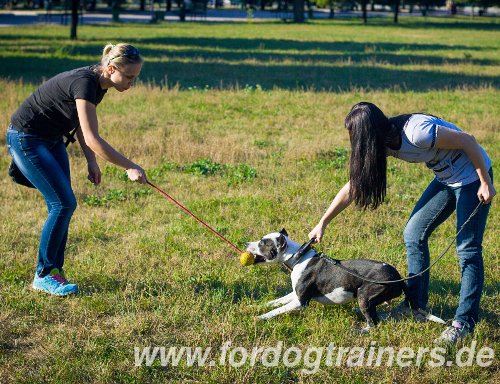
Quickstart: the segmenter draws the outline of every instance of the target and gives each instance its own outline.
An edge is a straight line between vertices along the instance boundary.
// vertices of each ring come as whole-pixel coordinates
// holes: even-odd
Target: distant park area
[[[354,103],[370,100],[390,116],[421,111],[445,118],[475,136],[491,157],[498,191],[500,175],[500,24],[497,17],[456,15],[451,17],[401,17],[396,25],[390,17],[371,17],[366,25],[360,17],[312,19],[300,24],[275,19],[222,22],[124,22],[78,26],[78,40],[69,40],[69,25],[20,25],[0,28],[0,125],[7,129],[12,113],[43,81],[63,71],[98,63],[106,43],[131,42],[146,59],[136,86],[122,94],[111,89],[98,107],[100,134],[115,147],[144,166],[150,179],[239,246],[284,227],[295,241],[303,243],[339,189],[348,181],[350,142],[343,120]],[[10,159],[4,134],[0,135],[0,207],[0,383],[352,383],[499,383],[499,270],[499,196],[493,201],[483,244],[485,282],[479,322],[474,333],[475,348],[487,347],[497,351],[491,366],[456,364],[455,357],[461,345],[448,348],[443,358],[454,363],[434,368],[428,355],[404,367],[383,363],[378,366],[346,364],[346,357],[328,362],[325,349],[317,367],[303,356],[299,364],[267,364],[260,351],[253,365],[243,352],[280,345],[303,353],[311,347],[356,347],[430,348],[444,328],[441,324],[385,321],[367,335],[358,335],[352,328],[365,325],[356,304],[325,306],[314,303],[298,314],[286,314],[268,321],[257,321],[254,317],[265,312],[264,303],[290,292],[290,275],[276,266],[241,266],[235,251],[151,188],[126,181],[123,170],[99,160],[104,179],[98,187],[87,182],[87,164],[78,144],[68,146],[73,186],[78,204],[69,229],[65,270],[82,288],[78,296],[62,299],[31,291],[39,238],[47,210],[41,193],[13,184],[6,174]],[[389,157],[387,201],[375,211],[350,208],[332,222],[317,249],[337,259],[367,258],[391,263],[406,277],[407,261],[402,232],[418,198],[434,176],[423,164],[408,164]],[[461,271],[454,246],[431,271],[429,307],[434,315],[453,320],[460,288]],[[215,364],[153,359],[149,365],[138,357],[145,347],[211,348],[206,357]],[[431,261],[435,260],[456,234],[454,214],[430,238]],[[229,340],[231,344],[224,358],[221,352]]]

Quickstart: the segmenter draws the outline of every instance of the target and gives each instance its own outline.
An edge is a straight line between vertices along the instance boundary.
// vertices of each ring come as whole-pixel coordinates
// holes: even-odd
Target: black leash
[[[483,203],[481,200],[469,217],[463,224],[450,243],[447,247],[441,254],[429,267],[415,275],[396,280],[384,281],[380,281],[372,280],[360,275],[341,265],[341,261],[336,259],[331,258],[325,255],[322,252],[317,255],[326,261],[342,269],[352,275],[365,281],[378,284],[389,284],[406,281],[412,279],[421,275],[429,270],[447,253],[450,248],[456,241],[458,236],[465,226],[479,210]],[[299,262],[301,258],[310,248],[315,239],[314,238],[303,244],[299,249],[289,260],[293,260],[293,266]],[[291,270],[289,265],[285,262],[285,266]]]

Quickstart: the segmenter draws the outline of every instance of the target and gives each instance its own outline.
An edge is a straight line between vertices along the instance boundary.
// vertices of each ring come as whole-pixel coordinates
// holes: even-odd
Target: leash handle
[[[297,256],[299,257],[301,256],[311,248],[312,244],[313,244],[316,242],[316,238],[312,238],[307,242],[303,244],[302,245],[293,256],[293,257]]]
[[[166,197],[172,202],[187,213],[196,220],[207,228],[213,233],[232,247],[240,254],[244,252],[238,248],[238,247],[228,240],[222,235],[206,223],[191,212],[191,211],[176,200],[167,193],[162,190],[148,180],[147,183],[156,190],[160,193]]]
[[[294,266],[299,262],[304,254],[310,250],[312,245],[317,241],[314,237],[307,242],[302,244],[299,248],[288,260],[284,262],[284,265],[290,273],[292,271]]]

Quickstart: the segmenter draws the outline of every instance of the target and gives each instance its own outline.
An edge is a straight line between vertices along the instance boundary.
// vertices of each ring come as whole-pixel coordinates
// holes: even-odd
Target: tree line
[[[393,13],[393,20],[396,24],[402,7],[408,8],[409,12],[413,12],[417,8],[425,17],[431,8],[446,6],[450,15],[456,14],[459,8],[465,6],[471,6],[473,14],[476,7],[478,16],[484,14],[486,9],[493,6],[500,6],[500,0],[170,0],[99,0],[99,6],[110,9],[113,13],[113,19],[118,21],[118,14],[120,10],[129,10],[151,11],[157,9],[162,9],[168,13],[175,8],[179,12],[180,20],[184,21],[188,3],[191,7],[195,4],[200,5],[206,9],[208,3],[215,8],[220,8],[230,3],[248,10],[258,9],[265,10],[266,9],[289,13],[293,22],[300,23],[305,21],[307,12],[311,18],[314,7],[329,9],[329,17],[334,18],[336,10],[356,10],[361,11],[361,17],[364,23],[368,23],[368,13],[375,10],[376,6],[389,7]],[[77,39],[77,30],[78,18],[80,10],[95,11],[98,7],[98,0],[0,0],[0,7],[11,9],[17,8],[30,9],[36,8],[50,10],[57,9],[69,13],[71,17],[70,38]]]

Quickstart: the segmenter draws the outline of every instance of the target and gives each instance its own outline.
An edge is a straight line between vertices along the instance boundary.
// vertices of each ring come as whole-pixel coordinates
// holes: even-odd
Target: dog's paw
[[[259,321],[263,321],[267,319],[268,318],[263,315],[257,315],[259,316],[255,316],[254,319]]]

